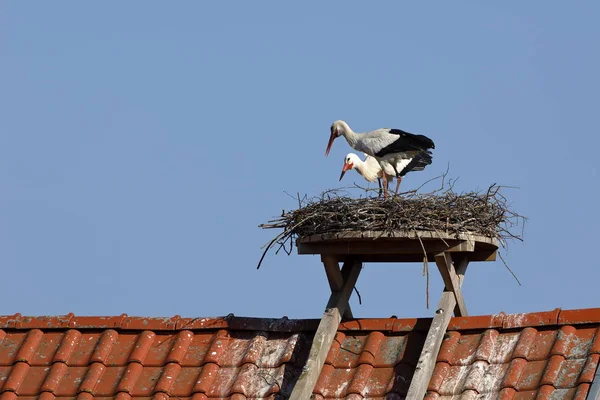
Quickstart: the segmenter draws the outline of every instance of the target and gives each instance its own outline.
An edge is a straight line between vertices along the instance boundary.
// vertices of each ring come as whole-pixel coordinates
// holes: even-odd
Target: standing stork
[[[409,133],[399,129],[383,128],[364,133],[356,133],[351,129],[347,123],[341,120],[337,120],[332,124],[330,137],[325,154],[328,155],[335,139],[340,136],[344,136],[349,145],[356,150],[364,153],[375,158],[383,170],[385,161],[393,167],[395,177],[401,176],[396,166],[401,160],[408,159],[414,159],[416,155],[425,151],[435,148],[434,142],[426,136],[422,135]],[[385,174],[382,175],[384,187],[387,187],[387,178]],[[388,193],[384,193],[384,198],[387,194]]]
[[[395,193],[397,196],[403,176],[412,171],[422,171],[426,166],[431,164],[432,160],[432,156],[430,151],[425,151],[418,154],[413,159],[402,159],[394,166],[388,162],[384,161],[382,170],[380,163],[375,158],[365,154],[366,158],[362,161],[357,154],[351,153],[347,154],[344,160],[344,165],[339,180],[341,181],[346,172],[351,169],[355,169],[359,174],[369,182],[373,182],[377,181],[380,189],[380,197],[382,188],[380,178],[385,174],[388,185],[382,189],[388,191],[389,183],[395,178],[397,179]],[[395,175],[396,171],[399,171],[399,177]]]

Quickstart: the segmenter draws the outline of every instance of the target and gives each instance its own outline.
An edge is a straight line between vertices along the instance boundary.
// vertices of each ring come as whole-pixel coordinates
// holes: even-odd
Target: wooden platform
[[[435,261],[435,256],[442,252],[453,253],[453,257],[463,255],[468,256],[469,261],[495,261],[498,247],[498,240],[475,234],[463,234],[457,235],[441,232],[419,231],[398,231],[391,233],[377,232],[373,231],[357,232],[352,231],[329,234],[322,234],[299,238],[297,242],[298,254],[315,254],[332,256],[338,261],[344,261],[348,255],[361,262],[422,262],[425,254],[427,254],[428,261]]]

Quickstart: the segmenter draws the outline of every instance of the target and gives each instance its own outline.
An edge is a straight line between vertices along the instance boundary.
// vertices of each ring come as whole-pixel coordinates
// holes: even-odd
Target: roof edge
[[[138,317],[125,314],[118,316],[76,316],[72,313],[59,316],[23,316],[19,313],[9,316],[0,316],[0,329],[99,329],[167,331],[188,330],[212,330],[216,329],[245,330],[284,332],[316,331],[320,319],[257,318],[253,317],[237,317],[232,314],[224,317],[192,318],[184,318],[178,315],[171,317]],[[448,330],[495,329],[506,329],[547,326],[586,324],[600,324],[600,308],[565,310],[558,308],[551,311],[530,313],[510,314],[501,313],[492,315],[460,317],[451,318]],[[341,322],[339,331],[390,331],[394,332],[425,331],[429,329],[432,318],[407,318],[401,319],[393,317],[390,318],[375,318],[357,319]]]

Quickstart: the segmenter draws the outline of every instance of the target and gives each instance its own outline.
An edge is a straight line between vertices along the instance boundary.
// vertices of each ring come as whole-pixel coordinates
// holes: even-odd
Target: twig
[[[355,285],[354,289],[358,297],[359,305],[362,305],[362,299],[360,294],[358,290]]]
[[[522,286],[521,282],[519,280],[515,274],[510,268],[502,256],[501,252],[499,251],[498,250],[498,255],[501,260],[506,268],[511,274],[518,284],[520,286]]]
[[[428,258],[424,244],[421,238],[416,230],[415,229],[415,233],[421,245],[423,252],[423,274],[426,275],[426,306],[428,310],[429,308],[429,282],[430,280],[428,264]]]

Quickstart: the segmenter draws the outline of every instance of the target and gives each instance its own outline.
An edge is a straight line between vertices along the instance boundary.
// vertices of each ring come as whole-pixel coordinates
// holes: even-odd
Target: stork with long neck
[[[349,145],[356,150],[364,153],[375,158],[383,171],[385,162],[389,163],[394,169],[394,176],[400,177],[400,173],[396,166],[401,160],[410,159],[414,159],[418,154],[435,148],[434,142],[429,138],[423,135],[409,133],[399,129],[384,128],[364,133],[355,133],[344,120],[336,120],[331,127],[331,132],[325,155],[329,154],[334,141],[337,137],[344,136]],[[382,176],[384,187],[387,187],[387,178],[384,173]]]

